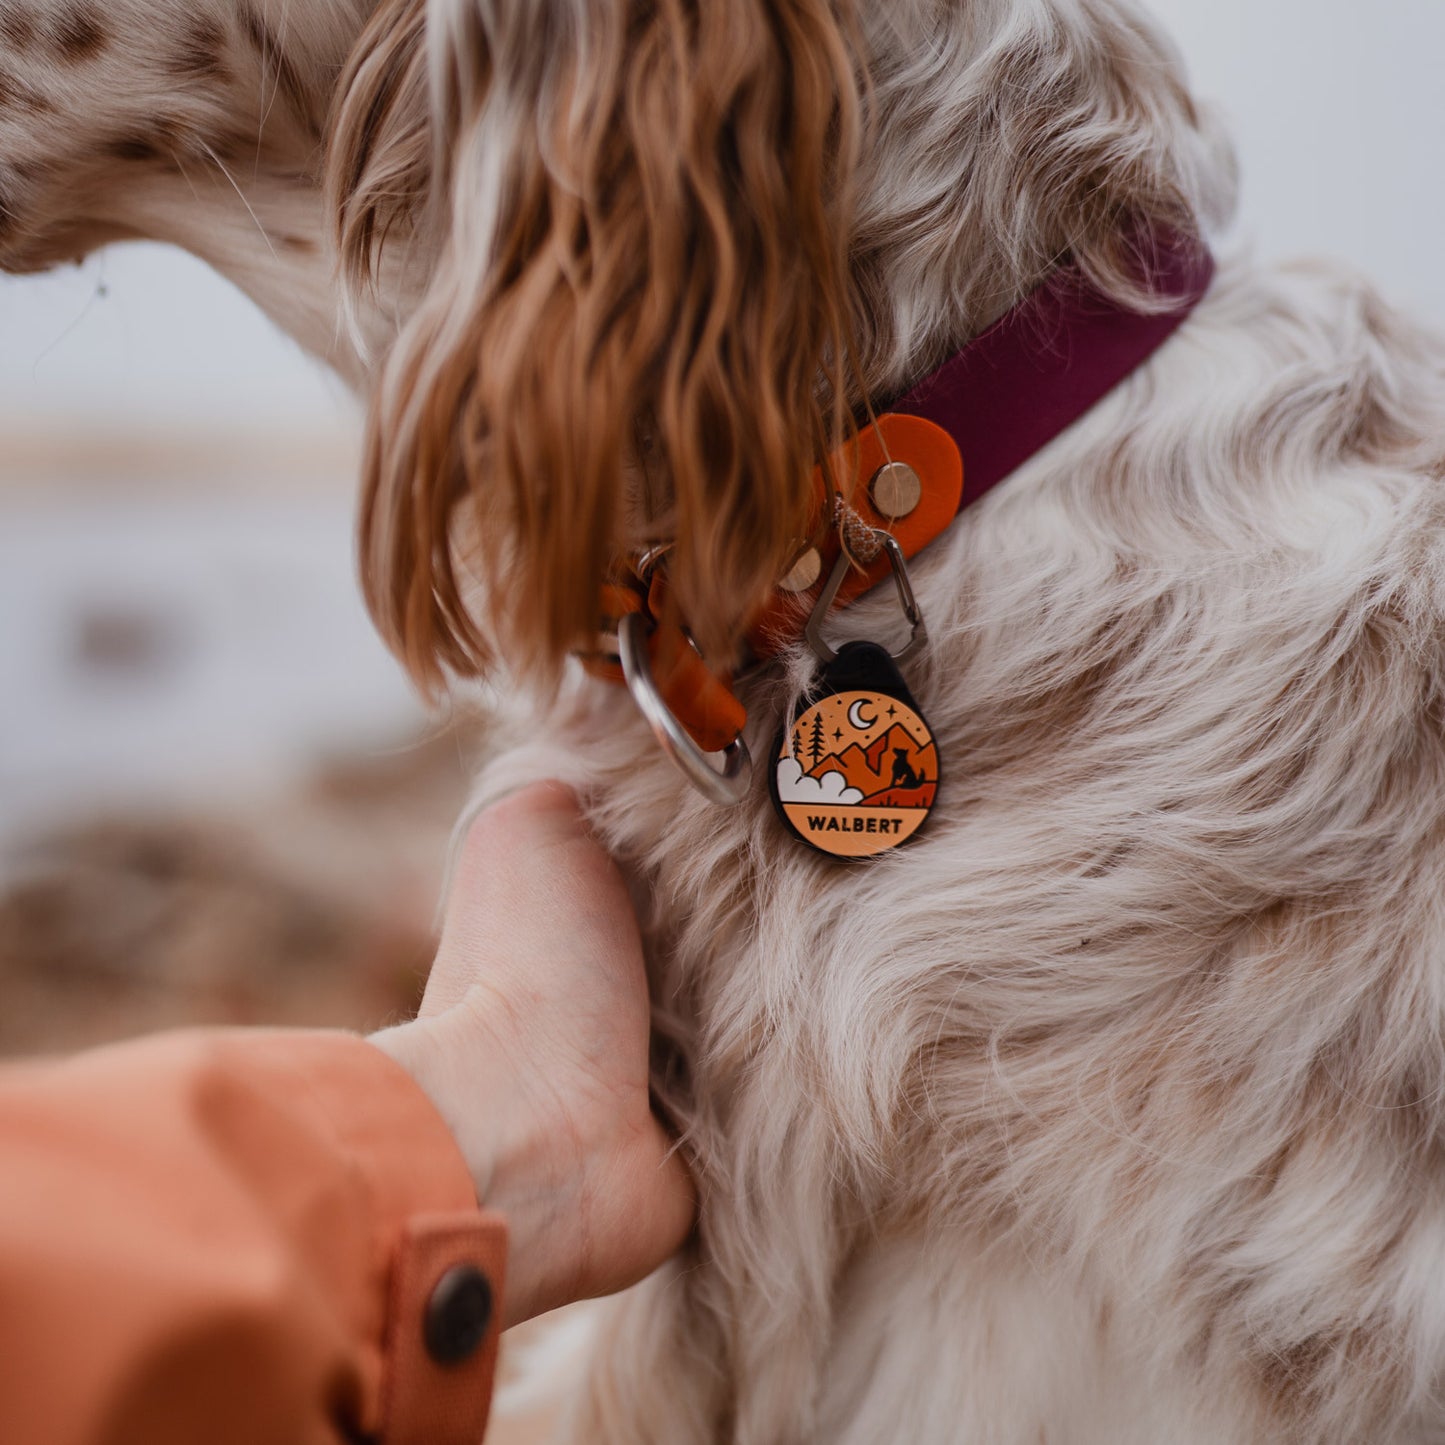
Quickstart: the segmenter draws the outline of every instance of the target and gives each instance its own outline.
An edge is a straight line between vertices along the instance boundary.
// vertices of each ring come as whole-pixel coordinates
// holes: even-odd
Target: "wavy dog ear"
[[[808,523],[815,463],[849,433],[851,294],[847,257],[849,192],[859,144],[859,46],[842,0],[435,0],[404,0],[379,16],[356,61],[333,141],[333,192],[353,283],[374,279],[386,235],[411,227],[437,258],[424,294],[383,367],[371,407],[361,539],[366,594],[382,632],[418,680],[435,687],[446,674],[478,675],[502,652],[512,666],[552,679],[569,650],[595,645],[600,583],[617,554],[661,540],[675,543],[668,568],[676,603],[707,655],[726,662]]]

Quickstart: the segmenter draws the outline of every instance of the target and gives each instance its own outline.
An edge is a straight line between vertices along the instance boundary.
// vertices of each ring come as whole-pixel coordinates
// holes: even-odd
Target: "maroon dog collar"
[[[1146,312],[1126,309],[1094,287],[1078,264],[1065,265],[1012,310],[886,410],[927,419],[947,432],[958,447],[965,467],[967,505],[999,483],[1082,416],[1157,351],[1201,301],[1214,274],[1214,261],[1205,246],[1167,232],[1145,233],[1136,247],[1138,280],[1154,305]]]

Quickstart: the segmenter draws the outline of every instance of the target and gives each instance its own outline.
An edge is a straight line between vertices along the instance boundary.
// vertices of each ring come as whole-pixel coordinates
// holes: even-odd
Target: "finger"
[[[442,936],[420,1012],[426,1018],[457,1006],[498,949],[507,946],[523,916],[541,906],[541,895],[555,892],[566,881],[558,877],[559,848],[588,838],[576,795],[563,784],[546,782],[518,791],[478,814],[472,821],[457,853],[446,901]]]
[[[586,827],[576,794],[562,783],[544,782],[516,791],[485,809],[472,818],[458,855],[451,897],[458,897],[457,884],[482,879],[495,871],[529,865],[542,851],[586,836]]]

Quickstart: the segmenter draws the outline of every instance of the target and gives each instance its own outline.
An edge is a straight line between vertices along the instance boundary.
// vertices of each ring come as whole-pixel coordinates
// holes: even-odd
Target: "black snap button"
[[[449,1270],[435,1286],[427,1307],[424,1325],[425,1344],[429,1355],[436,1363],[446,1366],[460,1365],[477,1352],[486,1336],[493,1316],[493,1293],[487,1277],[473,1265],[460,1265]]]

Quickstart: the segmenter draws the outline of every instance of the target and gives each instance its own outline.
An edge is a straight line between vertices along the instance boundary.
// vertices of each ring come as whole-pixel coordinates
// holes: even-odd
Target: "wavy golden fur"
[[[484,671],[498,638],[510,656],[553,675],[569,651],[593,645],[602,580],[621,555],[659,541],[675,543],[669,570],[678,603],[704,649],[725,662],[810,521],[813,467],[848,431],[854,300],[846,250],[850,188],[859,142],[859,65],[853,28],[829,0],[637,0],[550,7],[451,7],[447,42],[423,54],[424,8],[412,0],[379,13],[355,63],[334,132],[333,178],[343,254],[355,285],[375,284],[380,248],[412,226],[432,227],[439,238],[430,286],[380,371],[368,433],[362,543],[367,594],[382,632],[419,678]],[[457,572],[465,566],[486,575],[487,615],[479,627]],[[452,521],[466,499],[468,556],[457,558]]]

